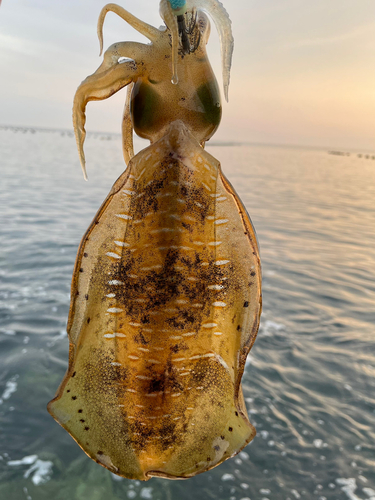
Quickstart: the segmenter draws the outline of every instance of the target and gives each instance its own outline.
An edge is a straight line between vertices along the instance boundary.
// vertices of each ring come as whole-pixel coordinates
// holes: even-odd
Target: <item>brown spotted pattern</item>
[[[248,216],[232,188],[222,174],[219,163],[203,150],[181,122],[174,122],[166,136],[135,156],[126,171],[118,180],[83,238],[77,259],[73,282],[71,312],[68,326],[71,345],[69,369],[49,409],[54,418],[67,430],[90,457],[121,476],[146,480],[153,476],[172,478],[188,478],[215,466],[239,451],[254,437],[255,431],[248,420],[240,385],[246,356],[256,336],[260,312],[260,268],[256,239]]]

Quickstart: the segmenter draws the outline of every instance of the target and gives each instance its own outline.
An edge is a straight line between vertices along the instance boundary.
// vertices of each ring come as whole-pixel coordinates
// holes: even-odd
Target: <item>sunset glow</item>
[[[371,0],[353,1],[331,0],[328,5],[324,0],[314,2],[290,0],[236,0],[224,3],[232,19],[235,47],[228,106],[224,104],[223,123],[215,139],[255,142],[374,150],[375,110],[375,20],[375,3]],[[71,108],[73,95],[79,83],[99,66],[96,24],[98,14],[105,2],[98,0],[51,2],[47,0],[13,0],[2,5],[0,19],[0,72],[2,76],[0,102],[0,124],[39,126],[57,128],[71,128]],[[99,103],[90,103],[88,110],[88,123],[92,130],[119,132],[125,92],[121,92],[103,106]],[[108,16],[104,29],[105,47],[118,40],[144,41],[141,36],[114,16]],[[123,0],[120,4],[150,24],[160,26],[158,0]],[[212,31],[209,53],[219,81],[221,73],[219,47],[216,34]]]

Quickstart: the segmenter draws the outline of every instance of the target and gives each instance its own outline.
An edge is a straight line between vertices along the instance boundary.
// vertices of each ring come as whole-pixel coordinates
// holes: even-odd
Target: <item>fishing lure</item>
[[[222,111],[218,86],[206,54],[210,25],[204,10],[209,13],[218,28],[222,47],[224,92],[227,99],[233,42],[229,17],[222,5],[216,0],[160,0],[160,12],[166,26],[156,30],[114,3],[106,5],[99,16],[98,31],[101,49],[103,45],[102,29],[106,13],[113,11],[150,40],[150,44],[123,42],[112,45],[105,53],[102,65],[79,86],[74,101],[74,124],[82,167],[84,172],[85,107],[88,101],[105,99],[129,84],[123,122],[123,151],[128,167],[115,183],[82,240],[74,269],[68,330],[70,343],[69,368],[48,410],[91,458],[114,473],[132,479],[147,480],[153,476],[175,479],[189,478],[212,468],[240,451],[256,434],[248,419],[241,384],[246,357],[256,337],[261,309],[261,272],[256,236],[245,208],[221,170],[219,162],[204,150],[204,145],[219,127]],[[133,128],[139,136],[150,140],[151,145],[134,156],[132,140]]]

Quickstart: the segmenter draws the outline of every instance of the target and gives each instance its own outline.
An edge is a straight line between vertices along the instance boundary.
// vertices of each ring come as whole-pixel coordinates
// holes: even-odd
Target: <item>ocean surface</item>
[[[86,145],[89,183],[83,181],[72,133],[2,129],[0,133],[0,500],[116,500],[137,499],[172,500],[366,500],[375,499],[375,161],[367,157],[330,155],[327,151],[243,145],[209,146],[208,151],[221,161],[223,169],[248,209],[258,235],[262,257],[264,310],[258,337],[248,359],[242,383],[249,415],[258,432],[255,439],[243,452],[213,470],[184,482],[152,479],[146,483],[121,479],[90,460],[70,437],[47,413],[46,404],[54,395],[68,365],[68,342],[66,331],[71,277],[78,243],[108,191],[124,167],[118,135],[89,134]]]

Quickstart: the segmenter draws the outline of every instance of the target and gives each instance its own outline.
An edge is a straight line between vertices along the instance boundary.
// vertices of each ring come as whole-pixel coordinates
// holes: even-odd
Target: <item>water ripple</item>
[[[0,154],[3,162],[0,201],[2,208],[0,264],[0,498],[62,499],[117,498],[187,499],[192,498],[234,500],[274,499],[369,500],[375,489],[375,331],[375,169],[355,156],[335,157],[324,152],[281,148],[247,147],[210,148],[210,152],[220,159],[224,170],[238,191],[252,217],[260,240],[264,280],[264,308],[259,335],[247,363],[243,381],[244,395],[250,418],[257,429],[257,437],[242,453],[213,470],[186,483],[153,479],[147,488],[138,481],[120,480],[88,459],[71,439],[47,414],[44,406],[54,393],[67,367],[68,345],[65,329],[69,306],[70,281],[77,247],[81,237],[123,166],[120,141],[110,141],[91,136],[87,142],[90,182],[83,183],[72,135],[56,133],[17,134],[2,130],[0,134]]]

